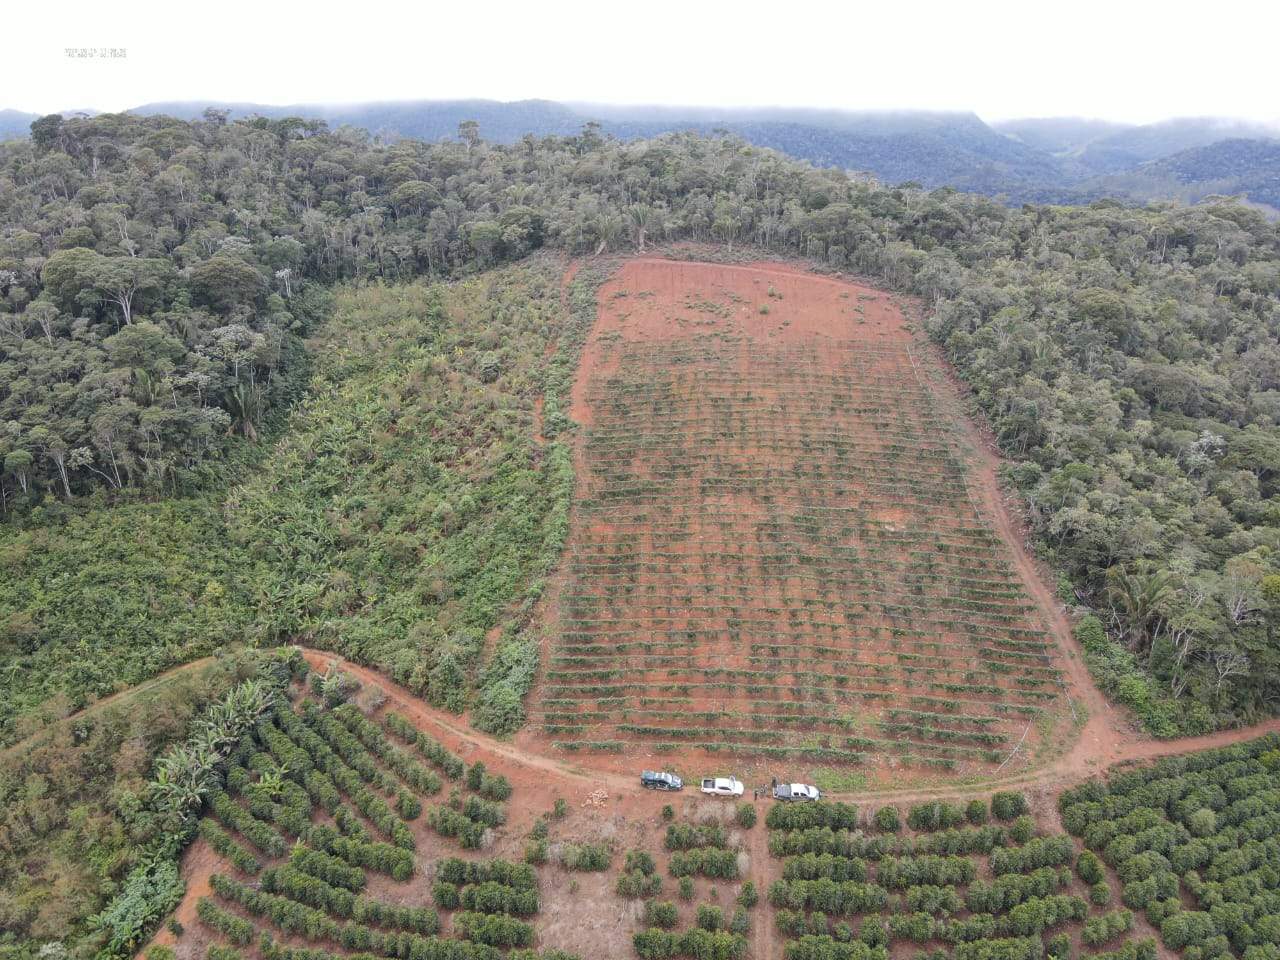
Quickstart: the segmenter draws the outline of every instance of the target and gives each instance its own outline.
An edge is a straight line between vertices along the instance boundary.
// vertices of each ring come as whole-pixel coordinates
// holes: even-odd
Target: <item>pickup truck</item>
[[[775,786],[773,792],[774,799],[781,801],[817,801],[820,797],[820,791],[816,786],[798,783],[780,783]]]
[[[641,773],[641,783],[644,788],[665,791],[678,791],[682,789],[683,785],[681,778],[669,772],[651,771],[646,770]]]
[[[715,778],[704,778],[701,782],[701,793],[715,796],[736,797],[743,795],[745,788],[743,784],[734,777],[719,777]]]

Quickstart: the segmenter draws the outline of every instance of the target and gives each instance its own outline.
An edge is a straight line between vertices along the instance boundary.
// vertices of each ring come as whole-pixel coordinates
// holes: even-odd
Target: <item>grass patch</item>
[[[812,774],[814,783],[821,791],[835,793],[860,791],[866,788],[868,782],[867,773],[835,767],[816,768]]]

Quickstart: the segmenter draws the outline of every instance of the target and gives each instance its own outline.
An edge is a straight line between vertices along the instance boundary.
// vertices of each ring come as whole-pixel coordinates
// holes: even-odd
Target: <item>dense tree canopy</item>
[[[1280,433],[1278,269],[1275,228],[1233,204],[1142,212],[1103,204],[1095,208],[1026,211],[1009,219],[1024,233],[997,263],[976,263],[933,280],[928,255],[916,283],[935,288],[937,311],[928,324],[972,384],[1010,459],[1009,476],[1023,493],[1044,550],[1137,658],[1166,684],[1165,691],[1240,721],[1275,707],[1279,616],[1276,548],[1280,546]],[[1188,723],[1207,725],[1207,714],[1191,713]]]
[[[946,190],[888,189],[727,140],[680,136],[622,144],[589,127],[580,135],[489,146],[469,130],[461,142],[377,144],[361,132],[297,119],[198,122],[108,115],[90,119],[43,119],[31,141],[0,146],[0,498],[7,513],[38,499],[133,488],[157,492],[191,486],[233,433],[251,437],[283,392],[296,335],[323,311],[323,287],[335,281],[467,273],[550,244],[583,254],[684,238],[761,247],[872,275],[925,298],[929,330],[968,380],[1010,460],[1009,478],[1025,496],[1039,541],[1078,598],[1094,608],[1166,697],[1192,699],[1208,709],[1185,713],[1192,723],[1241,720],[1276,709],[1280,676],[1280,240],[1276,227],[1248,208],[1227,201],[1136,209],[1105,201],[1086,207],[1006,206]]]

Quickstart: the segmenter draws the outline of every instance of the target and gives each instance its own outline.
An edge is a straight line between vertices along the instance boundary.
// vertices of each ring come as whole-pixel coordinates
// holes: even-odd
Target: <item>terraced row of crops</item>
[[[1086,956],[1119,960],[1155,960],[1157,947],[1130,910],[1113,902],[1113,887],[1101,863],[1089,852],[1080,853],[1069,835],[1038,832],[1021,794],[997,794],[990,805],[978,799],[962,808],[939,802],[920,804],[908,813],[905,834],[899,811],[887,806],[866,817],[851,805],[823,803],[799,807],[773,807],[767,820],[770,853],[782,861],[782,876],[767,891],[786,960],[874,960],[910,956],[932,960],[1058,960]]]
[[[919,375],[900,312],[860,288],[806,275],[633,261],[601,293],[601,313],[579,386],[586,428],[556,644],[545,670],[536,719],[546,734],[571,750],[639,742],[658,747],[858,761],[876,754],[947,769],[1000,763],[1038,716],[1055,705],[1063,686],[1046,633],[1007,558],[1007,549],[972,501],[949,419]]]
[[[233,753],[223,788],[213,792],[199,832],[223,863],[210,879],[210,893],[196,903],[196,918],[214,943],[209,955],[216,960],[236,960],[249,950],[268,960],[322,960],[350,952],[406,960],[573,960],[561,951],[533,951],[540,896],[535,868],[502,860],[476,860],[464,851],[480,849],[489,830],[505,822],[511,784],[478,764],[471,767],[393,712],[373,721],[348,703],[331,709],[310,699],[276,708]],[[418,819],[461,853],[426,864],[417,852],[422,834]],[[416,882],[426,870],[433,878],[429,898]]]

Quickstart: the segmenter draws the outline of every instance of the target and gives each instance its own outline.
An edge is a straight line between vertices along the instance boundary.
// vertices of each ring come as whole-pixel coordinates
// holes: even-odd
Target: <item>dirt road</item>
[[[1280,730],[1280,717],[1249,727],[1169,741],[1153,741],[1131,730],[1127,737],[1113,737],[1105,753],[1087,737],[1081,737],[1075,748],[1057,761],[1025,774],[947,786],[872,791],[832,792],[826,795],[839,800],[877,800],[906,802],[943,797],[974,796],[1005,787],[1064,786],[1123,763],[1156,758],[1229,745]],[[588,755],[575,762],[528,750],[469,728],[461,717],[425,704],[411,692],[370,669],[330,653],[303,648],[308,663],[321,671],[333,662],[366,684],[376,684],[388,694],[388,705],[455,750],[462,744],[480,753],[502,758],[533,771],[580,784],[606,784],[612,795],[641,792],[636,776],[590,767]]]
[[[754,920],[751,941],[754,960],[773,960],[775,949],[775,938],[772,927],[772,910],[767,908],[767,903],[764,899],[774,874],[770,869],[771,860],[768,849],[768,834],[761,815],[759,825],[751,831],[750,842],[751,874],[762,901],[754,912]],[[757,803],[757,812],[761,806]]]

